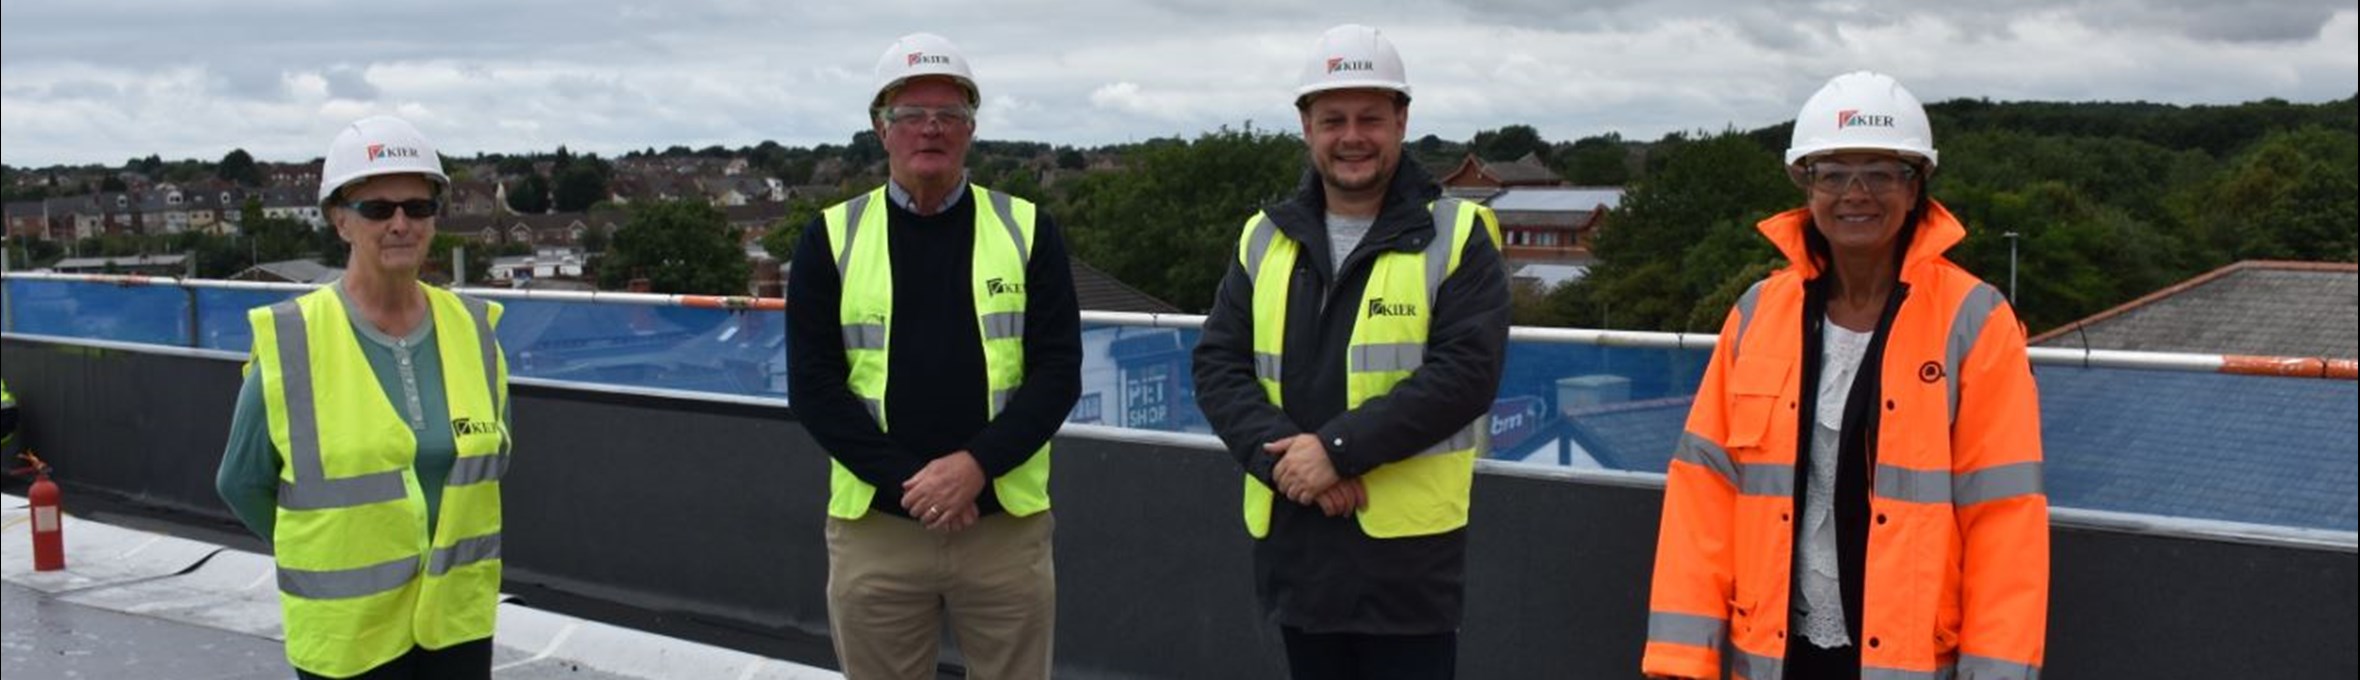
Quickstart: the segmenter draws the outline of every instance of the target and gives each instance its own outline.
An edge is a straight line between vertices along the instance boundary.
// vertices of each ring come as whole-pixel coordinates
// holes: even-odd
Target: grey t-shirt
[[[1331,248],[1331,275],[1340,276],[1341,268],[1347,256],[1352,253],[1374,225],[1375,218],[1348,217],[1330,212],[1326,215],[1326,222]]]

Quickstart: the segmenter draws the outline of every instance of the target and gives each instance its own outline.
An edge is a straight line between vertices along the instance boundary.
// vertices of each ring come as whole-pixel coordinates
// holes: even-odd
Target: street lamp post
[[[2011,304],[2015,304],[2017,300],[2017,273],[2019,232],[2013,231],[2008,231],[2003,234],[2008,240],[2010,245],[2009,272],[2009,283],[2008,296]]]

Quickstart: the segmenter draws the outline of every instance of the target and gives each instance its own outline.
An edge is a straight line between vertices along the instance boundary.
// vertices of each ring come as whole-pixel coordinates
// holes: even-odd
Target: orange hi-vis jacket
[[[1870,515],[1859,628],[1853,631],[1866,678],[2035,678],[2043,660],[2048,587],[2049,529],[2036,396],[2019,321],[2000,293],[1942,256],[1966,231],[1941,204],[1930,202],[1900,269],[1903,300],[1891,321],[1881,362],[1874,367],[1881,392],[1868,498]],[[1799,402],[1805,389],[1803,365],[1806,282],[1820,275],[1805,247],[1810,214],[1800,208],[1770,218],[1757,225],[1792,262],[1747,292],[1727,317],[1669,470],[1654,572],[1643,669],[1647,674],[1692,678],[1719,677],[1725,649],[1739,678],[1781,679],[1791,608]]]

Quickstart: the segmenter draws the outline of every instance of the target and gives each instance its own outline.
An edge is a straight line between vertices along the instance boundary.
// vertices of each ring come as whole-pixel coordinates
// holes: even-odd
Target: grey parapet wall
[[[554,590],[766,636],[825,636],[827,461],[783,402],[518,380],[513,390],[516,460],[505,482],[508,591]],[[1282,678],[1277,633],[1255,607],[1236,465],[1205,438],[1072,427],[1057,440],[1053,479],[1059,595],[1058,678]],[[2060,509],[2052,533],[2054,560],[2046,674],[2053,677],[2353,677],[2359,674],[2360,576],[2349,534],[2244,532],[2158,517],[2109,517]],[[1660,477],[1486,464],[1474,488],[1461,678],[1635,678],[1642,645],[1660,494]],[[26,410],[22,437],[54,465],[69,493],[106,493],[202,522],[228,521],[212,486],[244,356],[219,352],[11,335],[0,346],[0,370]]]

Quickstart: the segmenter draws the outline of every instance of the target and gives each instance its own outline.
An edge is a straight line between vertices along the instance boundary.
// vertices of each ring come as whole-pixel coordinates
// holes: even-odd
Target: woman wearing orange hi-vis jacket
[[[1669,470],[1653,580],[1643,671],[1652,677],[1718,678],[1726,669],[1743,678],[2035,678],[2042,664],[2048,587],[2048,511],[2042,484],[2037,395],[2019,320],[2000,293],[1941,255],[1966,236],[1960,221],[1925,192],[1938,160],[1925,112],[1915,97],[1888,76],[1863,72],[1837,76],[1807,102],[1796,122],[1785,170],[1807,194],[1808,206],[1770,217],[1757,226],[1792,263],[1746,291],[1727,318]]]

